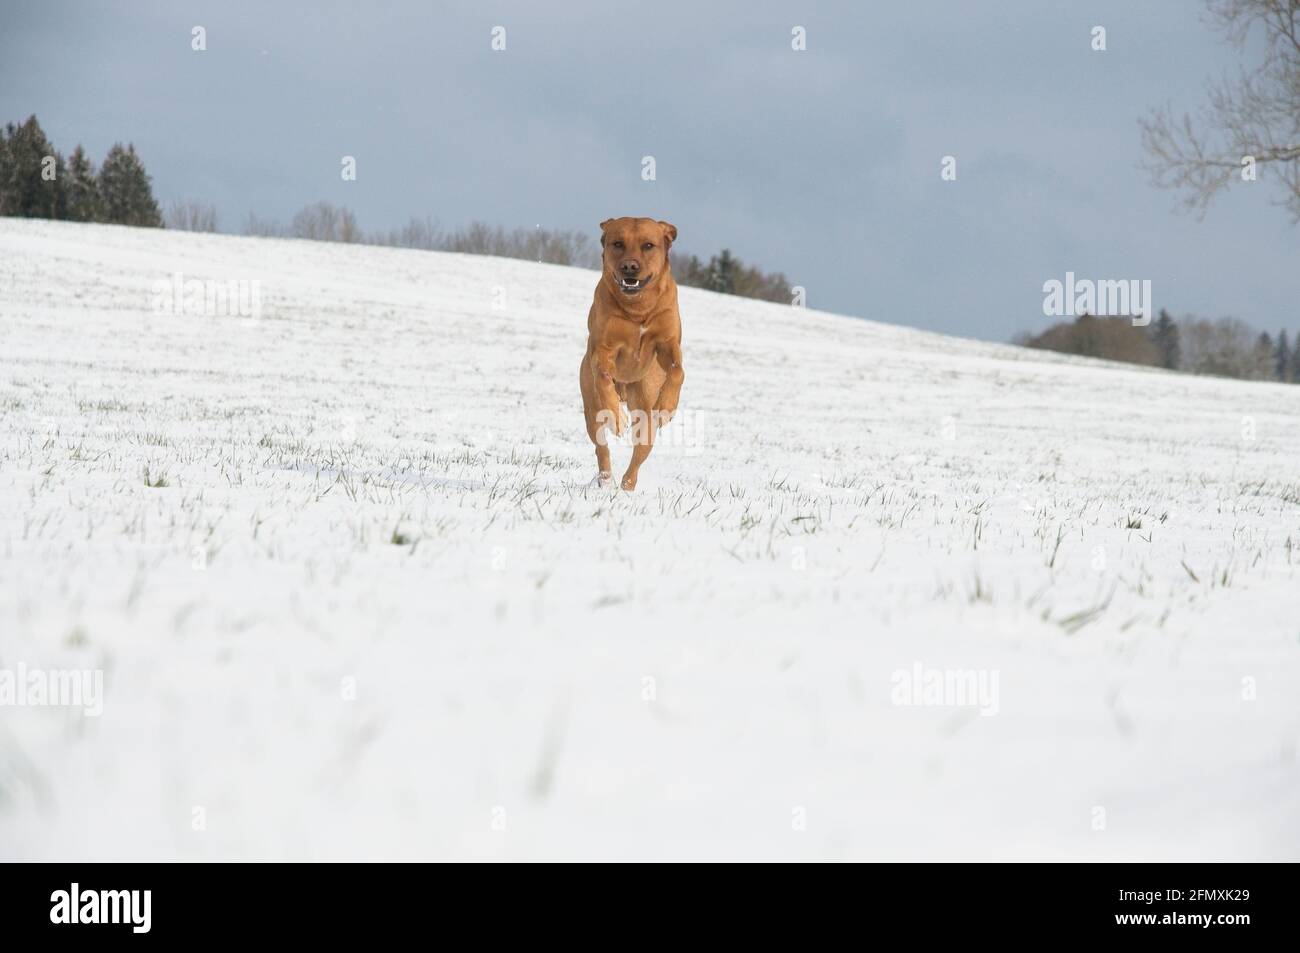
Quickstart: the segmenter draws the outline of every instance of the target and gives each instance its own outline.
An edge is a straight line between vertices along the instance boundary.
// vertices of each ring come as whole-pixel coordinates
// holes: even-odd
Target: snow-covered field
[[[402,250],[0,219],[0,672],[103,672],[102,707],[0,706],[0,859],[233,858],[1300,859],[1300,388],[1177,376],[1076,360],[683,289],[686,381],[681,408],[631,494],[586,487],[595,470],[576,383],[594,274],[550,265]],[[259,282],[259,318],[160,310],[157,289],[186,280]]]

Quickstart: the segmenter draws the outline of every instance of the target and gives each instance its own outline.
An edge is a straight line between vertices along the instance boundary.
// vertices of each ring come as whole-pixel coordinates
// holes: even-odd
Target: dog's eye
[[[643,244],[642,249],[644,251],[648,251],[654,248],[653,243],[648,242]]]
[[[613,242],[613,247],[617,249],[622,249],[624,246],[624,242],[620,241]]]

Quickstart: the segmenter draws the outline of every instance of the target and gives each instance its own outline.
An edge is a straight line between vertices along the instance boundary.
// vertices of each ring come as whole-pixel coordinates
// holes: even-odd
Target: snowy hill
[[[586,488],[594,469],[576,382],[595,273],[524,262],[405,250],[0,219],[0,669],[102,670],[103,714],[13,704],[0,709],[0,859],[217,858],[1300,859],[1300,551],[1300,388],[1187,377],[1078,360],[684,289],[684,408],[644,467],[636,494]],[[187,281],[258,283],[259,317],[195,312],[166,299],[178,273]]]

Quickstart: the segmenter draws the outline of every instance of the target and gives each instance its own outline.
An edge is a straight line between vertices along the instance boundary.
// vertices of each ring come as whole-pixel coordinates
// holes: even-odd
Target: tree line
[[[215,207],[188,198],[171,202],[164,216],[152,192],[152,181],[133,145],[114,144],[97,170],[80,143],[66,159],[50,142],[34,114],[21,124],[8,123],[0,132],[0,216],[96,222],[203,232],[219,231]],[[405,227],[364,233],[351,210],[323,201],[303,207],[287,225],[250,213],[244,223],[243,234],[393,246],[496,256],[599,269],[602,255],[598,243],[583,231],[536,228],[507,229],[475,221],[463,227],[444,230],[430,218],[412,218]],[[740,296],[780,302],[791,301],[791,287],[784,275],[747,266],[726,249],[705,261],[694,255],[671,252],[673,274],[680,284]]]
[[[164,218],[153,195],[151,179],[133,145],[114,144],[97,170],[79,143],[67,158],[53,147],[33,114],[23,124],[8,123],[0,132],[0,215],[96,222],[207,232],[219,231],[216,208],[190,199],[172,202]],[[1024,346],[1200,374],[1300,384],[1300,335],[1258,333],[1243,322],[1228,317],[1214,321],[1189,316],[1177,321],[1164,311],[1146,328],[1135,327],[1128,318],[1084,315],[1072,322],[1061,322],[1036,335],[1022,334],[1014,342]],[[402,228],[364,233],[351,210],[322,201],[302,208],[286,226],[250,213],[244,224],[244,234],[391,246],[498,256],[598,269],[601,258],[600,246],[585,231],[536,228],[507,229],[478,222],[446,231],[430,218],[413,218]],[[790,302],[791,286],[784,275],[749,266],[725,249],[707,260],[675,250],[671,255],[674,277],[682,285],[775,302]]]
[[[1021,334],[1013,342],[1028,347],[1193,373],[1242,379],[1300,383],[1300,333],[1293,339],[1284,328],[1275,337],[1267,332],[1259,332],[1234,317],[1211,320],[1190,315],[1176,320],[1163,308],[1155,321],[1144,327],[1136,327],[1128,317],[1100,317],[1086,314],[1071,322],[1059,322],[1037,335]]]
[[[673,274],[676,281],[683,285],[751,298],[789,304],[792,299],[792,285],[783,273],[767,273],[756,267],[746,265],[724,248],[718,255],[714,255],[706,263],[694,255],[670,254]]]
[[[251,213],[245,223],[244,234],[359,243],[498,256],[595,269],[601,268],[601,250],[598,243],[583,231],[539,227],[507,229],[476,221],[460,228],[444,229],[429,217],[412,219],[402,228],[366,233],[359,226],[351,210],[322,201],[301,209],[286,226]],[[726,249],[706,260],[680,252],[669,253],[674,279],[681,285],[745,297],[785,303],[791,302],[791,284],[782,273],[769,273],[745,264]]]
[[[8,123],[0,132],[0,215],[156,227],[163,225],[162,217],[152,193],[151,181],[133,145],[113,144],[97,171],[80,143],[66,159],[49,141],[34,115],[21,124]]]

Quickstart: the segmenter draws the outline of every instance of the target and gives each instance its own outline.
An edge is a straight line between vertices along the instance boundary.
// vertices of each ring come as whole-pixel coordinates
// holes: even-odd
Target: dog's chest
[[[645,373],[648,365],[653,361],[657,338],[649,322],[639,326],[634,333],[624,338],[624,348],[617,361],[620,374],[627,380],[639,380]]]

